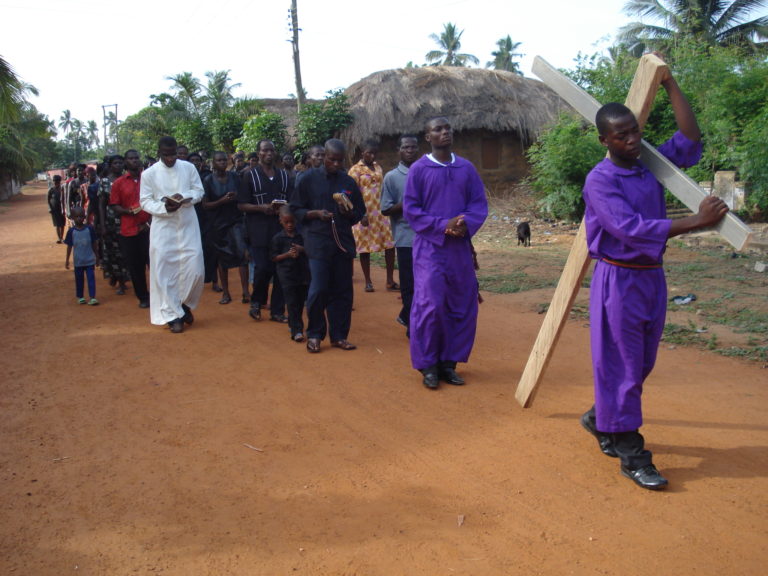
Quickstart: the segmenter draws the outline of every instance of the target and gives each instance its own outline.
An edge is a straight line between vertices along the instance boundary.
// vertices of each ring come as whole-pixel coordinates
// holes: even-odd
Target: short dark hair
[[[333,138],[326,141],[324,148],[326,152],[334,152],[344,154],[346,153],[346,147],[343,141]]]
[[[177,142],[175,138],[171,136],[164,136],[159,139],[158,144],[158,148],[166,147],[170,148],[172,146],[175,150],[178,146]]]
[[[256,152],[259,152],[263,143],[267,142],[271,144],[273,144],[272,145],[274,149],[275,145],[273,141],[269,139],[262,139],[258,141],[256,148]]]
[[[414,134],[402,134],[398,139],[397,144],[398,148],[402,146],[403,142],[403,140],[408,139],[415,139],[418,143],[418,137]]]
[[[370,150],[379,150],[380,144],[378,140],[372,139],[368,139],[363,142],[361,147],[361,151]]]
[[[425,132],[429,132],[429,128],[432,123],[438,120],[444,120],[449,121],[447,117],[443,115],[438,115],[428,119],[425,123],[424,128]]]
[[[611,102],[602,106],[597,112],[595,122],[598,132],[601,136],[605,136],[610,127],[610,123],[614,120],[629,115],[634,115],[628,107],[621,103],[615,102]]]
[[[202,155],[196,152],[193,152],[188,155],[187,160],[190,160],[195,157],[200,158],[200,160],[204,159],[200,156]]]
[[[53,178],[54,181],[61,181],[62,179],[63,178],[59,175],[54,175]]]
[[[124,160],[123,156],[119,154],[114,154],[108,157],[108,159],[107,164],[111,166],[112,163],[116,160]]]
[[[133,153],[140,157],[138,150],[134,149],[129,149],[124,152],[124,156],[126,156],[131,153]]]
[[[279,208],[278,215],[279,217],[288,216],[293,216],[293,213],[289,205],[285,204]]]

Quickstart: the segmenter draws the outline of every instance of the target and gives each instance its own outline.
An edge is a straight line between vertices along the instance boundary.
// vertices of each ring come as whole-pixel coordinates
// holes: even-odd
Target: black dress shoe
[[[423,385],[429,389],[438,389],[439,385],[439,378],[437,372],[428,371],[423,374]]]
[[[288,319],[285,315],[281,314],[272,314],[270,317],[270,321],[276,322],[279,323],[288,323]]]
[[[618,455],[611,439],[610,435],[599,432],[596,428],[590,416],[591,410],[582,415],[581,419],[581,423],[584,429],[594,436],[597,439],[599,447],[602,453],[610,457],[618,457]]]
[[[171,333],[182,333],[184,330],[184,324],[182,318],[178,318],[168,323]]]
[[[140,309],[141,308],[144,309],[149,308],[150,305],[148,300],[141,300],[138,305]]]
[[[454,368],[448,367],[443,367],[439,372],[439,378],[448,384],[455,385],[465,385],[465,380],[459,376],[456,372]]]
[[[668,481],[662,476],[653,464],[651,464],[635,469],[630,469],[622,464],[621,469],[621,474],[635,482],[640,487],[651,490],[662,490],[668,485]]]
[[[184,312],[182,319],[183,322],[189,325],[193,324],[194,320],[194,317],[190,308],[184,304],[182,304],[182,308]]]

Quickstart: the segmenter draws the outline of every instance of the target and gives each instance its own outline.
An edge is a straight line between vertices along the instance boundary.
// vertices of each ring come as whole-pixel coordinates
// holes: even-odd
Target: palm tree
[[[61,115],[59,120],[58,127],[61,129],[65,136],[71,131],[73,124],[73,118],[69,109],[63,111]]]
[[[768,35],[768,15],[749,20],[750,14],[768,4],[767,0],[629,0],[624,7],[624,12],[631,16],[647,17],[659,24],[648,24],[641,22],[632,22],[621,29],[618,38],[619,42],[626,42],[631,49],[639,44],[643,44],[647,48],[656,48],[665,49],[679,37],[692,37],[711,45],[736,45],[752,50],[765,48]]]
[[[198,115],[200,111],[201,95],[202,88],[199,80],[193,76],[191,72],[182,72],[182,73],[166,77],[166,79],[173,81],[172,89],[176,90],[175,98],[183,105],[186,110],[193,114]]]
[[[204,73],[208,79],[206,88],[205,101],[209,116],[218,116],[230,107],[235,99],[232,93],[232,90],[241,86],[240,82],[232,84],[229,75],[230,69],[223,71],[211,71]]]
[[[18,77],[10,64],[0,56],[0,124],[18,120],[24,107],[26,102],[25,97],[27,92],[37,93],[33,86],[26,84]]]
[[[478,58],[470,54],[462,54],[458,52],[461,47],[460,39],[464,31],[458,31],[454,23],[445,23],[443,32],[439,35],[433,33],[429,37],[437,43],[440,49],[428,52],[425,57],[428,63],[433,65],[456,66],[467,66],[467,63],[479,64]]]
[[[100,142],[99,137],[99,129],[95,121],[89,120],[86,126],[86,130],[88,138],[88,144],[90,148],[98,148]]]
[[[105,122],[107,126],[107,132],[105,144],[106,149],[108,142],[112,141],[114,149],[118,149],[118,121],[117,114],[112,111],[108,112],[106,117]]]
[[[71,126],[69,135],[73,142],[74,146],[74,161],[78,163],[80,155],[79,145],[82,141],[83,125],[81,121],[77,119],[71,119]]]
[[[490,53],[495,59],[486,63],[486,68],[492,68],[496,70],[503,70],[522,75],[522,73],[519,69],[519,64],[514,62],[514,58],[521,57],[525,54],[515,52],[521,44],[521,42],[512,42],[511,38],[508,34],[506,38],[502,38],[497,41],[498,50]]]

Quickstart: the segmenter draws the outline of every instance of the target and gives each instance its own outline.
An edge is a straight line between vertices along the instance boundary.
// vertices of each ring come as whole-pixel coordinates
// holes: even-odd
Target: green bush
[[[273,142],[278,153],[284,149],[287,138],[287,130],[281,115],[271,112],[265,111],[248,119],[243,126],[241,137],[234,140],[234,145],[238,151],[252,152],[257,151],[257,145],[260,140],[267,139]]]
[[[570,114],[562,114],[555,125],[541,135],[536,143],[529,148],[528,157],[531,164],[531,175],[529,182],[540,197],[539,205],[543,211],[555,218],[577,220],[581,218],[584,212],[582,189],[586,175],[605,155],[605,149],[599,142],[596,129]]]
[[[749,191],[745,202],[751,219],[762,221],[768,220],[768,144],[768,104],[766,104],[759,115],[757,115],[745,126],[739,148],[742,170],[741,177],[749,183]]]
[[[320,103],[306,103],[299,114],[297,126],[297,151],[304,151],[316,144],[322,144],[327,140],[338,135],[339,131],[352,123],[353,117],[349,111],[349,106],[346,95],[340,90],[328,92],[326,99]]]
[[[173,130],[173,135],[179,143],[187,146],[190,151],[198,152],[203,151],[210,152],[213,146],[210,133],[206,123],[201,117],[194,117],[192,118],[183,120],[178,122]]]

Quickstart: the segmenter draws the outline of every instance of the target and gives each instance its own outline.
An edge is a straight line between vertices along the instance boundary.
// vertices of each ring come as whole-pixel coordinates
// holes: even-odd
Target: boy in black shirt
[[[309,267],[302,236],[296,230],[296,221],[288,206],[280,207],[279,220],[282,230],[273,237],[270,244],[270,257],[276,265],[276,271],[283,293],[288,312],[288,321],[291,333],[291,338],[296,342],[304,342],[304,325],[302,316],[304,304],[307,298],[309,279]]]

